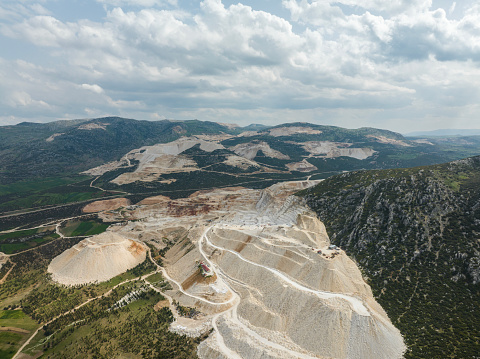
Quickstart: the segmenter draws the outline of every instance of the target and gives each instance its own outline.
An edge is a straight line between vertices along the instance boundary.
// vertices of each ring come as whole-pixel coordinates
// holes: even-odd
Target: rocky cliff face
[[[196,192],[187,198],[171,200],[156,197],[121,211],[110,211],[102,214],[103,220],[124,221],[128,218],[137,220],[109,229],[113,233],[146,242],[162,252],[162,274],[171,286],[162,289],[166,297],[186,308],[194,308],[199,317],[186,318],[174,313],[175,319],[170,328],[173,332],[193,336],[210,333],[207,339],[199,345],[197,353],[200,359],[250,358],[293,359],[333,358],[344,359],[401,359],[405,350],[403,337],[374,298],[370,287],[366,284],[358,267],[342,250],[332,247],[324,225],[306,206],[304,201],[292,194],[317,182],[315,181],[282,182],[260,191],[238,187]]]
[[[327,179],[314,188],[302,192],[310,207],[315,210],[325,224],[333,242],[338,245],[357,261],[367,277],[377,299],[387,312],[393,322],[403,333],[410,349],[405,356],[413,358],[454,357],[473,358],[480,350],[480,310],[478,303],[480,294],[480,156],[442,165],[397,170],[369,171],[349,173]]]

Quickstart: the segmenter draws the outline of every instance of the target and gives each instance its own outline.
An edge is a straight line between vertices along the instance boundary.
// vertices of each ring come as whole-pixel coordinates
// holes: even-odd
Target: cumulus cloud
[[[91,85],[89,84],[82,84],[81,87],[82,88],[93,92],[99,94],[103,93],[104,91],[101,87],[95,84]]]
[[[471,113],[475,107],[476,79],[480,79],[478,64],[480,57],[480,7],[469,2],[458,19],[450,19],[449,13],[460,10],[434,8],[431,0],[393,0],[389,2],[378,0],[351,0],[331,1],[283,0],[282,5],[291,15],[287,18],[239,4],[226,6],[219,0],[203,0],[198,10],[183,8],[181,2],[162,0],[98,0],[106,5],[102,21],[88,20],[66,21],[47,11],[48,4],[29,6],[18,21],[2,24],[1,33],[5,36],[48,49],[54,66],[39,66],[33,61],[2,61],[11,71],[4,74],[15,86],[17,97],[5,102],[4,118],[23,108],[22,116],[28,116],[28,108],[39,108],[42,101],[49,106],[40,111],[45,116],[63,117],[67,114],[84,117],[97,113],[123,114],[130,117],[155,118],[159,113],[172,118],[186,116],[223,121],[229,116],[255,122],[255,114],[268,121],[267,111],[286,121],[294,113],[341,125],[357,119],[359,126],[369,125],[379,113],[392,120],[407,113],[416,120],[436,108],[457,108],[450,113]],[[461,112],[458,105],[470,108]]]

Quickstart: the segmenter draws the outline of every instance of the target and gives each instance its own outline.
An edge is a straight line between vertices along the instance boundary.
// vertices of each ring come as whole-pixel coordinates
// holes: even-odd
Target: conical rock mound
[[[52,279],[55,281],[65,285],[77,285],[95,282],[101,282],[106,281],[130,269],[143,262],[146,257],[146,250],[144,245],[113,232],[106,232],[83,240],[74,246],[53,259],[48,268],[48,272],[52,274]]]

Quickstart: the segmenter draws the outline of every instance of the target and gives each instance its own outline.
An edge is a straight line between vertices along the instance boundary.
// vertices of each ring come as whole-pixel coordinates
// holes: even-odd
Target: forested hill
[[[10,183],[20,180],[77,173],[106,162],[118,159],[132,149],[147,145],[169,142],[183,136],[188,136],[194,134],[216,134],[229,131],[227,127],[216,123],[196,120],[179,122],[165,120],[161,121],[141,121],[116,117],[107,117],[89,120],[59,121],[45,124],[35,123],[22,123],[15,126],[5,126],[0,128],[0,184]]]
[[[348,173],[328,178],[317,186],[301,193],[325,224],[333,242],[341,247],[358,262],[373,289],[375,296],[404,336],[409,347],[406,358],[477,358],[480,350],[480,156],[439,165],[402,169],[362,171]]]

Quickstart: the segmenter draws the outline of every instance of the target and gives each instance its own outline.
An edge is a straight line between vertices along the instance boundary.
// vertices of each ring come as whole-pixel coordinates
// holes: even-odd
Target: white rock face
[[[172,142],[150,146],[145,146],[131,151],[124,155],[121,160],[111,162],[85,171],[82,173],[98,176],[121,167],[131,165],[131,160],[135,160],[139,162],[138,168],[133,173],[124,173],[111,182],[121,185],[131,183],[137,181],[144,181],[148,182],[156,180],[163,174],[175,172],[181,172],[194,171],[198,169],[197,164],[186,156],[181,154],[196,145],[200,145],[200,149],[209,152],[225,148],[217,142],[225,138],[220,137],[216,140],[209,141],[195,137],[183,137]]]
[[[276,137],[285,136],[291,135],[299,133],[314,134],[320,134],[323,132],[322,131],[314,129],[310,127],[305,127],[295,126],[293,127],[280,127],[274,128],[269,130],[269,134],[272,136]]]
[[[85,239],[73,247],[54,258],[48,267],[48,272],[52,274],[52,279],[57,282],[66,285],[77,285],[89,283],[106,281],[134,267],[144,261],[146,257],[146,249],[143,244],[135,241],[113,232],[104,232],[102,234]]]
[[[321,155],[326,158],[334,158],[343,156],[348,157],[357,158],[355,159],[363,160],[373,155],[376,151],[369,148],[350,148],[351,144],[349,143],[340,143],[328,141],[311,141],[309,142],[305,142],[302,146],[305,150],[313,155]]]
[[[317,170],[318,168],[310,163],[305,159],[299,162],[291,163],[286,164],[286,167],[291,171],[310,172]]]
[[[402,336],[376,301],[354,262],[340,249],[330,248],[330,241],[324,225],[305,205],[302,199],[290,194],[316,183],[314,181],[280,183],[263,190],[253,190],[240,187],[196,192],[189,197],[136,208],[128,216],[142,220],[118,228],[119,232],[140,234],[162,247],[165,236],[170,241],[174,232],[177,243],[165,254],[164,275],[173,287],[166,294],[184,306],[194,307],[204,315],[201,320],[177,318],[171,329],[180,334],[202,333],[212,327],[213,333],[199,346],[197,354],[201,359],[224,358],[305,358],[400,359],[405,349]],[[215,275],[205,278],[199,271],[198,263],[206,263]],[[119,216],[106,212],[103,216]]]
[[[250,160],[254,159],[260,149],[266,156],[274,158],[283,159],[289,159],[289,156],[285,155],[278,151],[273,149],[265,142],[251,142],[249,143],[243,143],[235,146],[231,149],[239,156],[244,157]]]
[[[315,357],[338,358],[401,358],[405,348],[400,333],[390,322],[382,309],[374,300],[369,287],[365,284],[357,267],[348,257],[342,254],[331,260],[319,259],[316,251],[308,251],[308,245],[325,250],[328,239],[324,233],[311,232],[301,227],[280,228],[275,232],[271,230],[255,234],[239,230],[234,226],[214,227],[206,236],[204,251],[215,250],[218,254],[211,260],[225,277],[238,296],[238,304],[230,311],[221,316],[217,322],[216,338],[211,336],[198,352],[200,358],[210,358],[211,351],[216,348],[227,358],[235,357],[228,350],[234,351],[240,358],[252,358],[267,353],[273,358],[311,358]],[[321,226],[309,217],[308,221],[313,228]],[[238,245],[246,242],[250,236],[249,242],[243,248]],[[223,345],[219,345],[218,337],[222,337]]]

